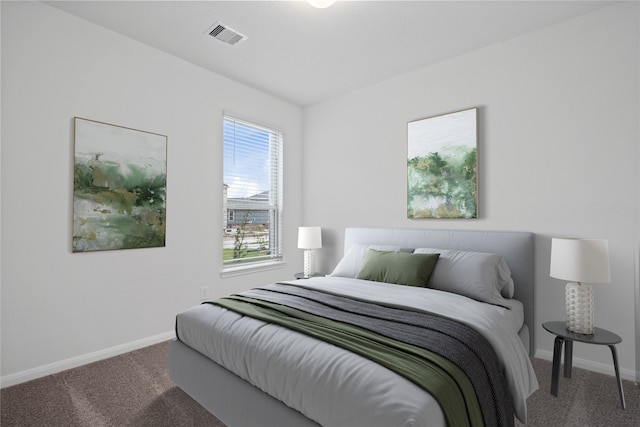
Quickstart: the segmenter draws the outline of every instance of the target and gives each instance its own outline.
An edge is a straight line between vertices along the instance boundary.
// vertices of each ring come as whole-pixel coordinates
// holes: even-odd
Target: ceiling
[[[611,5],[615,0],[593,1],[480,1],[338,1],[327,9],[316,9],[304,1],[53,1],[48,4],[183,59],[206,69],[303,107],[493,44]],[[246,40],[234,45],[228,45],[209,36],[206,32],[218,21],[247,36]]]

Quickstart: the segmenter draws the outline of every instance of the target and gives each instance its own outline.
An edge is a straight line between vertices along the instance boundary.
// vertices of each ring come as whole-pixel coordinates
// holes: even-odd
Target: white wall
[[[209,286],[212,297],[290,276],[301,267],[302,255],[296,247],[296,235],[301,216],[301,109],[212,73],[39,2],[2,2],[2,298],[1,302],[2,376],[4,385],[118,351],[171,336],[176,313],[198,303],[200,286]],[[168,135],[167,239],[165,248],[71,254],[73,126],[75,116]],[[221,280],[220,275],[222,257],[220,219],[222,208],[222,114],[225,109],[277,128],[285,133],[285,257],[292,261],[282,269]]]
[[[319,255],[322,270],[331,270],[341,254],[343,227],[354,225],[526,230],[537,233],[537,323],[563,318],[563,283],[548,277],[550,237],[555,236],[598,237],[610,239],[613,284],[595,286],[597,325],[616,331],[625,340],[618,348],[624,375],[632,377],[637,332],[634,328],[634,249],[640,246],[640,201],[638,3],[628,2],[372,86],[306,109],[303,115],[300,109],[48,6],[37,2],[1,2],[2,31],[1,274],[1,365],[2,386],[63,367],[168,336],[173,328],[175,313],[199,302],[199,287],[210,286],[212,297],[290,276],[301,266],[301,254],[295,247],[298,224],[323,225],[324,246]],[[79,254],[71,254],[72,166],[72,117],[78,116],[168,135],[168,211],[166,248]],[[225,108],[285,131],[285,221],[285,256],[290,261],[284,269],[220,280],[219,213],[221,209],[221,114]],[[480,106],[480,220],[406,220],[406,122],[473,106]],[[611,370],[608,349],[576,345],[575,354],[584,366],[598,370]],[[552,336],[537,328],[539,356],[550,357]],[[304,156],[300,145],[304,129]]]
[[[304,110],[304,150],[303,154],[304,222],[323,226],[325,244],[319,255],[320,268],[330,272],[341,255],[343,229],[351,225],[441,228],[525,230],[536,233],[536,323],[564,319],[564,282],[549,277],[550,238],[556,236],[604,238],[610,240],[612,285],[595,285],[597,326],[613,330],[624,339],[617,349],[625,377],[634,379],[636,331],[634,325],[634,254],[640,240],[639,221],[639,14],[637,1],[612,7],[353,92]],[[406,122],[475,106],[479,107],[479,220],[408,220],[406,216]],[[608,348],[576,344],[574,351],[577,365],[612,373]],[[553,336],[536,327],[538,356],[550,358],[553,345]]]

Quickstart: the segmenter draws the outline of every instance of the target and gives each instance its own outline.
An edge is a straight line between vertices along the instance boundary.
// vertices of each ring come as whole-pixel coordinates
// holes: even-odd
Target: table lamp
[[[304,249],[304,277],[308,278],[313,276],[315,272],[315,250],[322,247],[321,231],[321,227],[299,227],[298,236],[298,248]]]
[[[588,335],[593,334],[594,308],[594,299],[592,287],[588,284],[581,282],[602,283],[610,283],[610,271],[607,239],[574,239],[552,238],[550,270],[550,276],[559,279],[569,280],[565,287],[566,319],[566,328],[570,331]]]

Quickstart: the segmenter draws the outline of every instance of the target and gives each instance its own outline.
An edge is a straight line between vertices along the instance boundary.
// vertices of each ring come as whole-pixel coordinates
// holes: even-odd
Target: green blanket
[[[472,384],[463,371],[450,361],[428,350],[383,336],[363,328],[332,320],[278,304],[246,297],[236,295],[211,302],[246,316],[283,326],[338,346],[376,362],[413,382],[431,394],[439,402],[448,425],[453,427],[464,426],[484,426],[483,416]]]

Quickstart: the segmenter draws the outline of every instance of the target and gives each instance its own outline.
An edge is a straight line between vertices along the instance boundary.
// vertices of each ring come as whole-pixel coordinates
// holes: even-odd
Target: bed
[[[534,235],[526,232],[410,229],[353,227],[345,229],[344,256],[330,276],[265,285],[213,304],[202,304],[177,315],[176,324],[177,339],[171,342],[169,354],[170,379],[228,426],[388,425],[439,426],[458,424],[457,413],[467,411],[469,425],[491,424],[484,412],[489,412],[504,425],[513,425],[513,415],[526,423],[526,398],[539,387],[529,360],[535,350],[534,324]],[[382,355],[377,363],[362,355],[358,339],[369,341],[369,337],[325,342],[312,336],[324,331],[301,332],[307,327],[269,321],[274,304],[291,304],[291,312],[307,314],[314,310],[331,310],[323,318],[349,316],[348,327],[382,334],[397,327],[386,324],[388,318],[412,313],[408,329],[404,326],[393,333],[405,336],[412,352],[421,352],[418,332],[432,328],[410,322],[426,322],[433,318],[446,323],[447,328],[463,328],[454,332],[434,332],[438,337],[471,336],[489,344],[490,349],[470,350],[471,357],[477,353],[490,354],[487,359],[473,363],[494,366],[478,382],[466,385],[467,389],[482,389],[477,384],[492,383],[491,392],[476,393],[476,398],[461,397],[468,407],[461,409],[430,394],[422,383],[409,378],[402,370],[423,370],[420,360],[412,369],[405,359],[388,359]],[[418,259],[434,261],[431,271],[413,274],[413,269],[397,270],[397,261],[413,263]],[[358,327],[368,309],[380,314],[382,325]],[[384,281],[422,280],[426,273],[430,287],[404,286]],[[472,378],[478,370],[464,363],[451,367],[454,376],[466,369]],[[248,302],[267,312],[254,316],[252,306],[244,314],[237,306]],[[465,351],[453,349],[453,359]],[[483,413],[472,417],[478,406]],[[495,283],[477,285],[478,280]],[[351,341],[342,348],[342,341]]]

